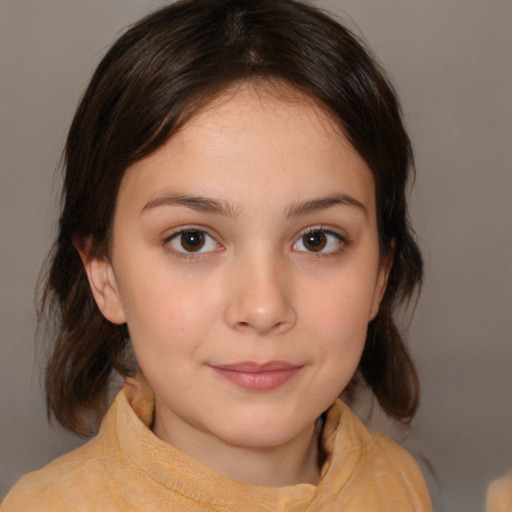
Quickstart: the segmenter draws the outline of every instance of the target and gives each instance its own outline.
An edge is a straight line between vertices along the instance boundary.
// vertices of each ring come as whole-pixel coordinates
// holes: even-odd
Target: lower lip
[[[301,368],[297,367],[263,371],[251,372],[230,370],[216,367],[212,367],[219,375],[243,389],[254,391],[268,391],[279,388],[295,376],[299,372]]]

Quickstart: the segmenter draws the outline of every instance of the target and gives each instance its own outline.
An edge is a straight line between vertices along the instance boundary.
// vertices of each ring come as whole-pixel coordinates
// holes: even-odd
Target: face
[[[387,268],[379,259],[374,185],[370,170],[339,130],[319,108],[290,90],[286,100],[272,93],[246,87],[222,96],[190,121],[157,152],[126,170],[117,198],[110,260],[90,260],[86,265],[95,297],[104,315],[116,324],[126,321],[139,366],[156,393],[156,428],[190,444],[202,439],[239,446],[266,448],[282,445],[311,430],[318,417],[332,404],[353,376],[363,350],[368,322],[375,316],[386,284]]]

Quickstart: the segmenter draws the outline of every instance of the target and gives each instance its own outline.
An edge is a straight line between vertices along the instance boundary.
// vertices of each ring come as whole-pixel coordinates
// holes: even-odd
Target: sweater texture
[[[320,512],[405,511],[424,512],[432,510],[424,479],[412,456],[392,440],[366,427],[344,403],[338,400],[328,411],[322,434],[322,443],[327,457],[321,471],[321,479],[317,485],[300,484],[283,487],[260,487],[236,482],[200,464],[175,448],[156,437],[150,430],[154,408],[154,395],[146,382],[130,378],[114,401],[103,421],[98,435],[84,445],[52,462],[41,470],[25,475],[12,489],[0,507],[1,512],[88,512],[93,511],[128,512],[132,511],[229,512]]]

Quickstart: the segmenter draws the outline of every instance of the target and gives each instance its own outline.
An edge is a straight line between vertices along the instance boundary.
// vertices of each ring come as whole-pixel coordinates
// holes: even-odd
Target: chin
[[[256,449],[261,449],[277,447],[285,444],[300,434],[303,429],[294,422],[276,422],[274,417],[272,420],[260,416],[252,421],[248,417],[238,421],[234,419],[226,425],[224,423],[217,432],[217,437],[221,438],[230,445]]]

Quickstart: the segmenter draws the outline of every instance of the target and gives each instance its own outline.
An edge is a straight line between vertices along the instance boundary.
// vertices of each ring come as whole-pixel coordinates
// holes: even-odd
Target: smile
[[[219,375],[242,389],[253,391],[269,391],[277,388],[283,385],[295,376],[303,367],[276,361],[263,364],[249,362],[245,362],[229,365],[209,366]]]

